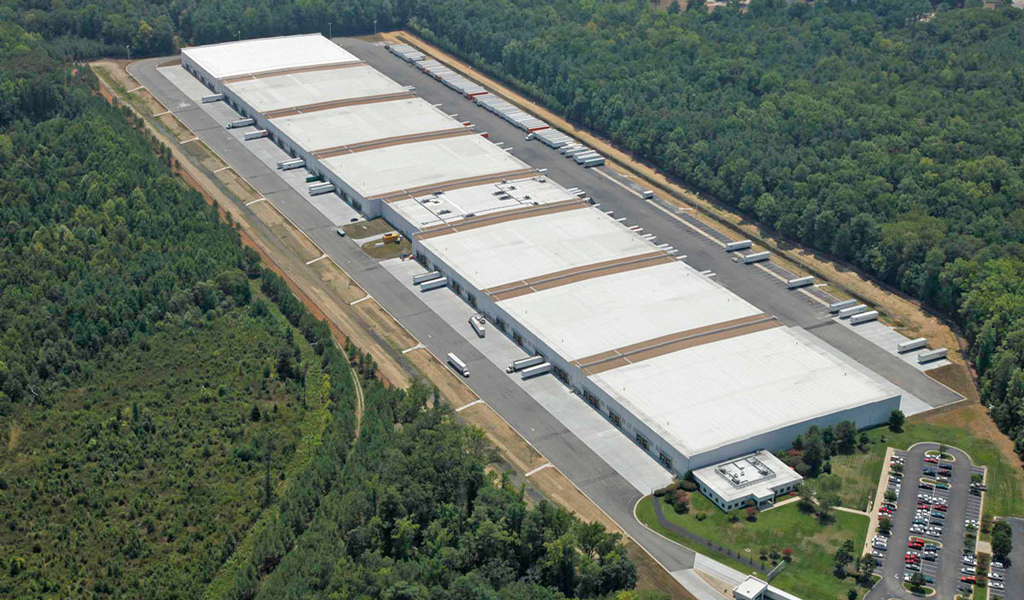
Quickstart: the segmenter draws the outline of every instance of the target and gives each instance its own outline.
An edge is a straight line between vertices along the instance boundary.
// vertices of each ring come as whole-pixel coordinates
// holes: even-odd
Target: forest
[[[3,598],[242,599],[332,595],[360,598],[607,598],[634,587],[638,575],[616,535],[546,502],[528,504],[523,489],[494,468],[497,456],[480,431],[462,426],[429,385],[397,390],[378,380],[374,358],[345,342],[340,348],[327,324],[316,319],[213,207],[175,175],[171,156],[129,110],[106,103],[89,68],[67,61],[69,47],[26,31],[9,19],[0,24],[0,374],[0,592]],[[360,391],[366,404],[357,412]]]
[[[644,0],[313,0],[291,3],[176,0],[170,3],[66,2],[59,4],[7,0],[27,29],[40,33],[68,57],[132,46],[137,52],[166,53],[183,44],[331,29],[335,36],[403,26],[480,67],[697,189],[789,239],[830,254],[915,297],[954,322],[965,335],[993,418],[1024,457],[1024,187],[1021,159],[1024,154],[1024,13],[1007,5],[987,11],[978,0],[956,3],[933,0],[835,0],[812,3],[753,0],[747,11],[733,4],[708,13],[699,0],[661,10]]]

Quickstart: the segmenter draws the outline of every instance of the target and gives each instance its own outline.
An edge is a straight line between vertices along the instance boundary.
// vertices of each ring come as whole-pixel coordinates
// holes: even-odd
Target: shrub
[[[752,506],[745,509],[746,519],[750,522],[756,522],[758,517],[758,509]]]
[[[693,492],[698,489],[698,485],[693,481],[685,480],[680,483],[680,488],[688,492]]]

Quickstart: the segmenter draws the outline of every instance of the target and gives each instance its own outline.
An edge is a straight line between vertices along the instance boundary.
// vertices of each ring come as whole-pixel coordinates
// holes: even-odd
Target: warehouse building
[[[758,452],[699,469],[692,472],[701,492],[725,512],[751,506],[762,510],[773,506],[776,499],[797,489],[804,479],[771,453],[762,450]]]
[[[322,37],[314,35],[238,42],[182,50],[183,66],[274,140],[286,153],[302,159],[307,170],[329,182],[340,197],[370,217],[381,216],[412,241],[415,258],[427,269],[440,271],[450,288],[529,354],[543,355],[553,374],[667,468],[679,474],[757,451],[782,449],[811,425],[827,426],[848,419],[862,427],[884,422],[901,401],[897,391],[798,329],[790,329],[684,263],[668,250],[597,209],[579,190],[567,189],[486,139],[469,124],[455,120]]]

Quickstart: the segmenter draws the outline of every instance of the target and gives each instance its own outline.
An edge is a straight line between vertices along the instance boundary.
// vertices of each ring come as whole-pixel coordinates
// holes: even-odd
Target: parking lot
[[[971,595],[979,577],[977,560],[974,553],[974,544],[980,524],[983,489],[984,467],[974,466],[967,455],[959,450],[929,443],[916,445],[908,451],[895,450],[889,469],[887,500],[878,509],[881,516],[889,517],[892,526],[889,534],[879,531],[872,543],[872,554],[881,562],[875,572],[882,578],[866,597],[871,599],[906,598],[915,597],[903,586],[916,574],[922,575],[926,586],[935,589],[937,598],[952,599],[958,594]],[[994,593],[1001,589],[1002,583],[994,580],[990,584]]]

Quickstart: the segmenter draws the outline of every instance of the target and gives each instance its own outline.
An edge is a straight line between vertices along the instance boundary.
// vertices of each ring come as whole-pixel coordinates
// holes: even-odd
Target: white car
[[[989,585],[993,589],[1003,590],[1004,588],[1004,584],[1000,582],[996,581],[990,581]]]

